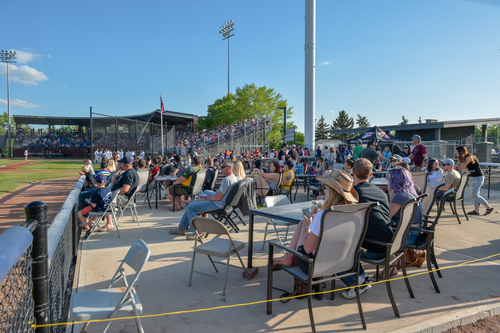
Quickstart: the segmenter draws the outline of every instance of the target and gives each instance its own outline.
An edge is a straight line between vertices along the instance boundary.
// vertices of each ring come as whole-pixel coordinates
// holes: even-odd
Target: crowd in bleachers
[[[224,141],[244,134],[245,131],[250,132],[269,123],[269,119],[265,118],[258,120],[251,118],[250,120],[228,125],[218,127],[200,132],[187,131],[183,129],[177,130],[175,134],[176,147],[185,147],[188,149],[194,146],[207,146],[218,143],[217,141]],[[90,147],[90,139],[87,134],[78,134],[77,132],[60,129],[48,132],[43,129],[31,129],[28,133],[22,132],[18,132],[15,137],[15,142],[22,144],[26,136],[28,136],[27,148],[32,149],[39,149],[48,148],[52,149],[75,148],[80,148],[85,149]],[[118,133],[118,147],[137,148],[140,150],[149,150],[150,142],[150,138],[143,133],[136,144],[136,133]],[[109,133],[105,136],[98,132],[93,139],[95,149],[112,149],[116,147],[116,137],[115,133]],[[160,136],[153,136],[153,142],[154,150],[161,148],[161,140]]]

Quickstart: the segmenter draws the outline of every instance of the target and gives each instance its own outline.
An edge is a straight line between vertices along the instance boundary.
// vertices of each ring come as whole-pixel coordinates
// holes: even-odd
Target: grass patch
[[[4,173],[0,174],[0,195],[11,192],[15,189],[30,183],[42,180],[58,178],[69,177],[77,177],[77,174],[63,174],[55,172],[53,173]]]
[[[28,165],[19,167],[20,170],[34,170],[55,171],[74,171],[76,175],[84,164],[83,160],[36,160],[33,165]],[[94,165],[94,170],[99,170],[99,165]]]
[[[12,159],[4,158],[0,158],[0,165],[6,165],[20,162],[24,161],[24,157],[23,159]]]

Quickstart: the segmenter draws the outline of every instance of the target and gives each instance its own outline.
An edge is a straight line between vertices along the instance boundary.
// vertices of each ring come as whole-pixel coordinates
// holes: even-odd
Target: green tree
[[[354,119],[351,117],[349,117],[346,111],[343,110],[339,112],[339,116],[334,120],[332,126],[331,125],[331,130],[337,130],[352,129],[354,126]],[[342,135],[330,135],[330,139],[342,139]],[[352,133],[347,135],[347,139],[353,136],[353,134]]]
[[[4,114],[0,114],[0,135],[4,135],[7,133],[8,123],[8,113],[6,112],[2,113]],[[15,129],[16,127],[14,119],[14,118],[11,114],[11,129],[15,134]]]
[[[367,128],[371,127],[370,122],[369,122],[367,117],[366,116],[362,116],[359,114],[357,114],[358,119],[357,117],[356,124],[361,128]]]
[[[315,141],[328,139],[330,129],[328,125],[325,120],[324,116],[322,115],[320,119],[316,122],[315,129]]]
[[[408,120],[403,114],[402,119],[402,121],[398,124],[400,125],[404,125],[408,124]]]
[[[283,99],[282,95],[278,93],[273,89],[265,86],[259,87],[252,83],[236,88],[235,94],[230,94],[218,99],[209,107],[207,116],[198,122],[197,127],[198,130],[209,129],[222,125],[226,125],[235,123],[250,119],[253,117],[257,119],[267,117],[272,125],[272,129],[269,135],[271,142],[271,147],[280,147],[283,137],[283,123],[284,111],[278,108],[287,106],[287,100]],[[291,117],[293,113],[293,107],[287,107],[286,118],[287,116],[287,129],[294,124],[288,121]]]

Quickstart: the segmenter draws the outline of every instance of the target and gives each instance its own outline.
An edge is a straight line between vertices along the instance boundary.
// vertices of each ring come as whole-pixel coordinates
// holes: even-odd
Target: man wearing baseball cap
[[[414,147],[414,148],[410,156],[409,155],[410,159],[413,159],[414,163],[419,169],[418,171],[420,171],[423,169],[424,161],[428,156],[426,148],[421,142],[421,138],[419,135],[415,134],[412,138],[412,143]]]
[[[447,172],[444,182],[445,184],[437,189],[436,197],[439,201],[443,197],[444,193],[451,188],[458,189],[459,183],[460,185],[460,180],[461,176],[457,171],[453,169],[454,163],[453,159],[448,158],[442,161],[442,168],[444,172]],[[453,199],[453,195],[447,198],[451,202]]]
[[[117,171],[113,176],[111,183],[113,184],[111,189],[114,193],[114,191],[119,190],[119,194],[117,197],[117,204],[121,207],[125,206],[128,201],[138,186],[139,182],[139,176],[137,172],[133,167],[133,158],[129,156],[126,156],[118,161],[119,165],[118,170],[123,170],[122,174]]]

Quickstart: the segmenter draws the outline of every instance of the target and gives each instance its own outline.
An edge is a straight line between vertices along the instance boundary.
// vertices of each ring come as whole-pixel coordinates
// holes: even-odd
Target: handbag
[[[426,254],[424,250],[418,250],[414,249],[406,248],[405,253],[405,261],[406,267],[416,266],[416,267],[420,268],[423,264],[426,259]]]

